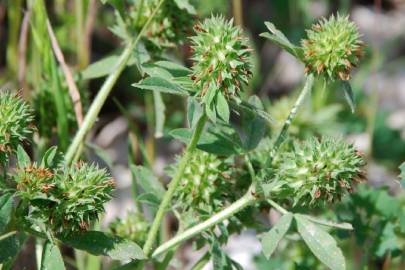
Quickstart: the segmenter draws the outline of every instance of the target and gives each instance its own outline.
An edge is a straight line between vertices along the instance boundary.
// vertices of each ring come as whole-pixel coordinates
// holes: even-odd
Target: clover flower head
[[[351,192],[355,183],[360,182],[364,177],[363,167],[365,162],[361,154],[350,145],[339,139],[327,137],[320,140],[313,139],[304,143],[294,143],[292,149],[287,151],[280,151],[273,161],[271,176],[277,187],[272,191],[278,194],[282,198],[294,198],[294,205],[324,205],[325,203],[339,201],[346,191]]]
[[[317,23],[313,25],[311,29],[307,30],[307,39],[302,40],[302,46],[304,54],[304,62],[306,66],[306,72],[325,76],[331,80],[349,80],[352,68],[357,66],[363,53],[363,43],[360,39],[360,35],[357,27],[353,22],[349,20],[348,16],[345,17],[338,14],[335,16],[333,15],[327,19],[323,18]]]
[[[194,28],[196,35],[192,37],[193,61],[194,61],[192,78],[197,88],[199,96],[203,98],[203,103],[211,103],[216,97],[218,91],[227,98],[231,96],[238,96],[243,84],[248,84],[248,79],[252,76],[250,58],[251,50],[248,45],[248,40],[244,37],[241,29],[237,26],[233,26],[233,20],[227,21],[221,16],[213,16],[198,24]]]
[[[0,164],[3,165],[7,163],[10,155],[16,150],[18,145],[27,139],[33,132],[33,127],[31,124],[33,120],[33,114],[31,109],[28,104],[23,101],[18,95],[5,92],[0,94]]]

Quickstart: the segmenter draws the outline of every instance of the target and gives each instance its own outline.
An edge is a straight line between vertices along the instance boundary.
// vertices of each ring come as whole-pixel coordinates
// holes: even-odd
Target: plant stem
[[[286,120],[273,146],[270,157],[271,156],[273,156],[277,151],[280,146],[284,141],[286,139],[288,130],[299,109],[303,103],[303,100],[304,102],[306,96],[310,93],[313,86],[314,78],[312,74],[311,74],[307,76],[305,84],[299,95]]]
[[[18,232],[16,231],[11,231],[9,232],[4,234],[0,236],[0,241],[1,241],[7,238],[12,236]]]
[[[185,151],[185,152],[179,164],[175,175],[171,181],[168,189],[165,193],[161,203],[160,204],[151,228],[148,233],[147,239],[143,248],[145,254],[147,257],[150,253],[157,234],[166,210],[169,205],[170,204],[175,191],[182,177],[183,177],[184,171],[190,160],[193,154],[206,122],[207,118],[206,114],[204,112],[198,121],[193,133],[191,140]]]
[[[255,202],[256,198],[252,194],[250,188],[247,193],[242,197],[226,208],[205,221],[194,226],[186,230],[160,246],[152,253],[152,258],[155,258],[173,247],[210,228],[225,220]]]
[[[125,67],[128,61],[141,38],[152,21],[157,11],[158,11],[165,0],[160,0],[158,4],[153,12],[135,39],[128,42],[124,50],[120,56],[117,63],[112,72],[107,78],[100,89],[96,97],[90,107],[89,110],[84,119],[83,124],[76,134],[70,146],[67,151],[65,158],[65,164],[70,165],[74,160],[75,155],[80,156],[76,153],[79,152],[79,147],[83,142],[87,134],[93,126],[101,109],[105,102],[112,89]]]
[[[203,269],[205,265],[209,262],[210,258],[210,253],[208,252],[206,252],[197,262],[191,269],[194,270],[199,270]]]
[[[235,24],[240,26],[243,27],[243,13],[242,0],[233,0],[232,3],[233,12],[233,16],[235,20]]]

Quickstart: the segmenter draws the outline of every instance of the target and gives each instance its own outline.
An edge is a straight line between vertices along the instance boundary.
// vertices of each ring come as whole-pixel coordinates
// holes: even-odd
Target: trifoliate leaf
[[[288,230],[291,224],[293,216],[293,214],[289,213],[287,213],[280,218],[270,231],[262,235],[261,241],[263,253],[268,260],[270,257],[276,249],[277,246]]]
[[[338,247],[334,238],[330,234],[323,230],[303,216],[295,213],[294,217],[297,223],[298,232],[314,255],[323,263],[332,270],[345,270],[346,268],[345,259],[340,248]]]

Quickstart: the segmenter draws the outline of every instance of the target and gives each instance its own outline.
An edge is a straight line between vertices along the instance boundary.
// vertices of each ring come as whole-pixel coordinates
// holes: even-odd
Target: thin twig
[[[21,89],[23,89],[23,93],[22,94],[25,99],[28,96],[26,86],[26,79],[25,81],[26,74],[26,56],[27,44],[29,27],[29,23],[31,15],[31,9],[30,9],[26,12],[25,12],[21,26],[21,27],[18,50],[19,57],[18,58],[19,62],[18,67],[18,81]]]
[[[80,97],[80,93],[77,86],[74,81],[73,76],[69,68],[66,63],[62,52],[59,46],[51,25],[48,18],[47,21],[47,26],[52,46],[55,56],[62,68],[68,87],[70,96],[72,100],[77,121],[80,128],[83,122],[83,114],[81,101]]]

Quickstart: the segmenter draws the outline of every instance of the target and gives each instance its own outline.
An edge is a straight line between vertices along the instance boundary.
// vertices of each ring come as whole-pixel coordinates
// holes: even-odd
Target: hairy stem
[[[250,188],[245,195],[223,210],[217,213],[210,218],[186,230],[160,246],[152,253],[152,259],[157,257],[168,250],[202,232],[216,225],[234,215],[243,209],[255,202],[256,198],[252,194]]]
[[[160,0],[158,4],[146,23],[135,39],[129,41],[127,44],[111,74],[107,78],[100,89],[96,97],[90,107],[88,112],[83,120],[83,124],[76,134],[70,146],[67,151],[65,158],[65,162],[68,166],[74,161],[74,157],[79,155],[80,151],[79,150],[80,146],[83,142],[87,134],[93,126],[101,109],[105,102],[112,89],[125,67],[128,61],[141,38],[152,21],[157,11],[158,11],[165,0]]]
[[[286,139],[288,130],[298,111],[304,101],[306,96],[311,92],[313,86],[314,78],[312,74],[311,74],[307,76],[305,84],[298,97],[287,118],[285,121],[283,126],[273,146],[271,156],[273,156],[277,151],[280,146],[284,141]]]
[[[197,144],[202,132],[206,122],[207,118],[205,112],[200,118],[195,128],[190,142],[187,147],[183,156],[179,164],[175,175],[171,181],[169,187],[164,196],[157,212],[151,228],[148,233],[147,239],[143,248],[143,250],[146,256],[150,254],[152,247],[160,227],[162,220],[167,209],[171,201],[175,191],[182,177],[183,177],[184,171],[190,160],[196,148]]]

